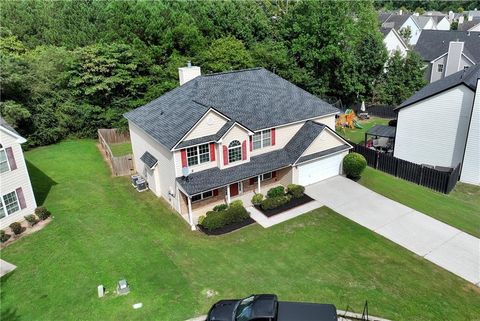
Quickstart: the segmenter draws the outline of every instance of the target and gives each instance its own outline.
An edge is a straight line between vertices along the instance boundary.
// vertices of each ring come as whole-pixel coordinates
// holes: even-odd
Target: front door
[[[235,196],[239,194],[239,188],[238,183],[233,183],[235,184],[231,184],[229,188],[230,188],[230,196]]]

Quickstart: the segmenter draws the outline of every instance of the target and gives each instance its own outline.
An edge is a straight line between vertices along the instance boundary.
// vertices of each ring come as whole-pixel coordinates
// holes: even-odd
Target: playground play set
[[[364,127],[358,123],[358,119],[355,113],[352,109],[347,109],[344,114],[340,114],[336,121],[336,126],[341,127],[343,129],[347,127],[352,129],[355,128],[361,129]]]

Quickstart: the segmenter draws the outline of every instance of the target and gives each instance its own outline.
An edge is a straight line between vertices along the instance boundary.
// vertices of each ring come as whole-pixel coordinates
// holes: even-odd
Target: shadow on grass
[[[17,309],[8,307],[6,309],[2,304],[2,308],[0,312],[0,320],[5,321],[20,321],[21,319],[17,312]],[[5,295],[4,285],[7,281],[15,272],[16,271],[13,271],[3,276],[0,281],[0,302],[4,302],[6,293]]]
[[[39,206],[43,205],[45,200],[47,197],[52,187],[57,184],[57,183],[37,167],[27,160],[26,162],[34,193],[37,204]]]

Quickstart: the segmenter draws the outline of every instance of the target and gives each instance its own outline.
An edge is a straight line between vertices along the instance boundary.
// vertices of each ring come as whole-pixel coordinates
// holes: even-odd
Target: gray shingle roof
[[[389,28],[393,28],[397,30],[397,32],[408,19],[409,19],[410,15],[408,14],[401,14],[403,15],[395,14],[390,14],[382,23],[382,27]],[[386,17],[381,15],[380,17],[380,21]]]
[[[0,116],[0,126],[1,126],[10,131],[19,136],[21,136],[11,125],[6,122],[4,118]]]
[[[154,156],[147,151],[145,151],[143,155],[140,157],[141,161],[147,165],[150,169],[152,169],[157,165],[158,161]]]
[[[475,18],[471,21],[466,21],[458,25],[458,30],[463,31],[467,31],[471,28],[477,25],[478,24],[480,24],[480,17],[476,17],[478,18]]]
[[[189,140],[183,141],[179,144],[178,144],[176,148],[183,148],[196,145],[203,144],[211,142],[216,142],[222,138],[223,136],[235,123],[234,121],[227,121],[223,127],[216,133],[215,134],[197,138]]]
[[[300,164],[304,162],[318,158],[338,152],[349,150],[351,148],[348,144],[344,144],[339,146],[338,146],[319,152],[301,157],[297,162],[297,164]]]
[[[287,144],[283,149],[274,151],[257,156],[251,157],[250,162],[236,166],[224,169],[214,168],[190,174],[187,179],[181,177],[177,178],[177,182],[181,185],[185,192],[190,195],[194,195],[206,191],[218,188],[236,182],[260,175],[261,174],[287,167],[295,163],[318,135],[324,130],[326,126],[312,121],[307,121],[302,127]],[[338,151],[334,148],[323,153],[319,157]],[[343,148],[350,148],[347,144]]]
[[[170,149],[174,147],[203,115],[211,107],[215,109],[232,120],[253,131],[339,112],[339,110],[322,100],[263,68],[251,69],[200,76],[169,92],[149,103],[125,114],[126,118],[141,128],[160,143]]]
[[[414,50],[420,54],[424,61],[431,61],[448,52],[450,41],[460,41],[465,43],[465,47],[472,56],[468,58],[473,59],[476,63],[480,63],[480,32],[455,31],[449,30],[444,31],[442,30],[423,30],[421,33]]]
[[[370,128],[367,132],[367,134],[376,136],[385,137],[394,138],[395,136],[396,127],[381,125],[374,125],[374,126]]]
[[[422,30],[429,21],[432,17],[430,16],[418,16],[412,15],[412,18],[417,24],[420,28]]]
[[[476,65],[465,70],[462,70],[453,74],[442,79],[429,84],[417,92],[412,96],[405,101],[398,107],[394,110],[400,109],[442,92],[459,85],[463,84],[468,87],[474,91],[476,91],[477,81],[480,77],[480,65]]]

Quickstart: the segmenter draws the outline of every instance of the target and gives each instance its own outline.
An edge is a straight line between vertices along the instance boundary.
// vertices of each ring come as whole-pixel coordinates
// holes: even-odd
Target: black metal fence
[[[393,109],[397,107],[396,106],[384,105],[366,105],[366,111],[370,116],[374,116],[384,118],[390,118],[392,119],[397,118],[397,113]],[[356,106],[355,104],[354,110],[357,114],[362,112],[360,109],[361,106],[357,104]]]
[[[367,148],[362,145],[360,145],[350,142],[353,147],[352,151],[362,154],[367,161],[368,166],[422,186],[447,194],[452,191],[460,177],[460,170],[461,164],[458,164],[455,168],[451,169],[440,167],[433,168],[428,166],[417,164],[407,161]]]

